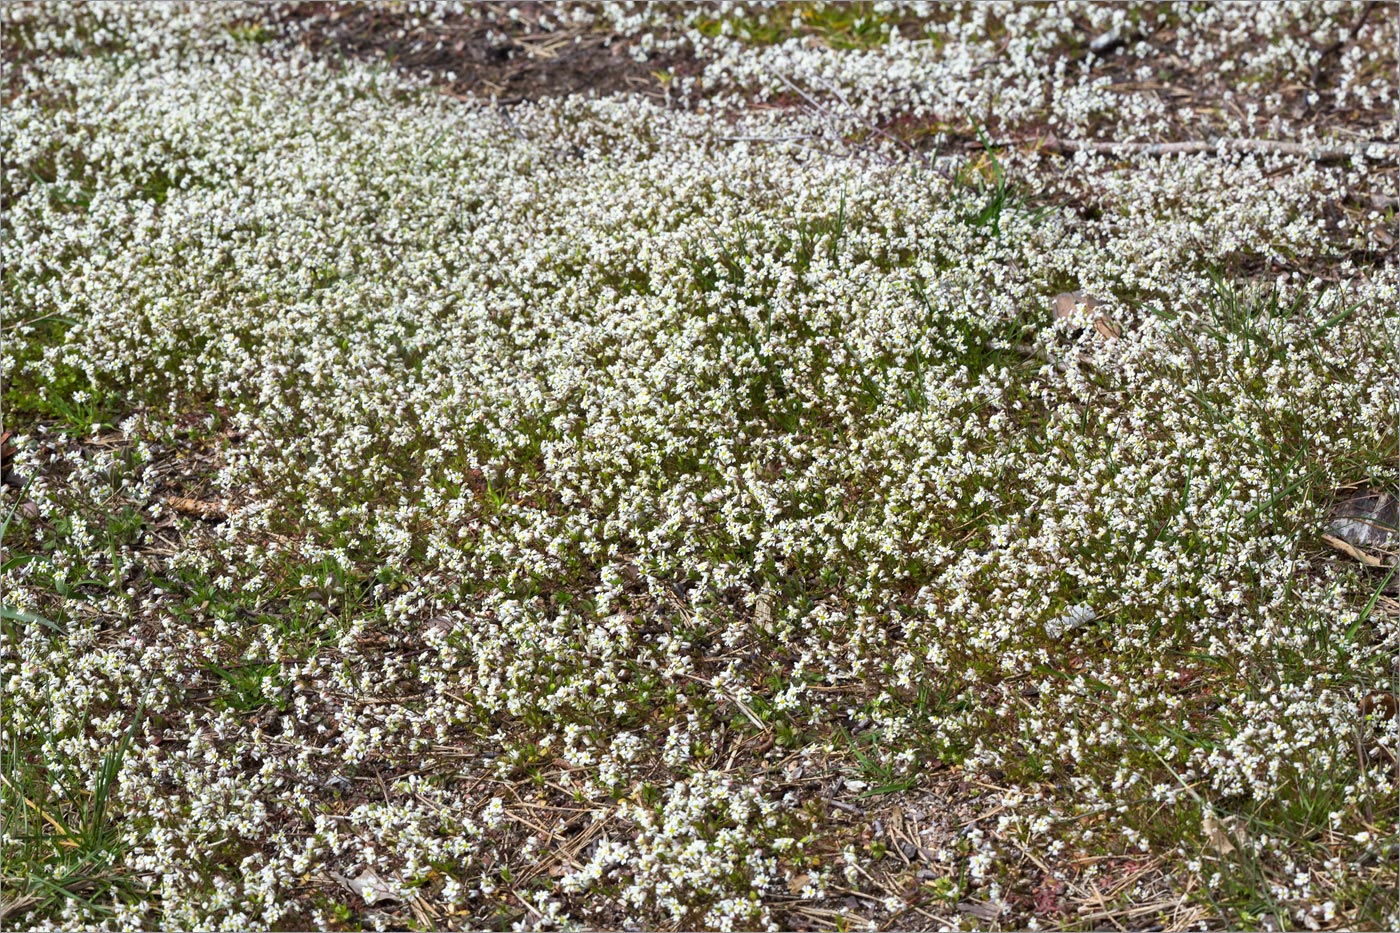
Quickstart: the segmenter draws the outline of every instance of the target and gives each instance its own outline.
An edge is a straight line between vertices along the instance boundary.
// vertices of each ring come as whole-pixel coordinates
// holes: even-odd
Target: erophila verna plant
[[[12,3],[3,7],[3,262],[3,920],[11,929],[303,929],[1390,929],[1397,911],[1397,617],[1394,518],[1399,408],[1397,6],[1371,3],[1061,3]]]

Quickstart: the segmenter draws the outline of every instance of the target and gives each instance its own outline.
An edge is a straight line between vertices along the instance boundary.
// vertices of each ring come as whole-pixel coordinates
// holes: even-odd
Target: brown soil
[[[697,74],[701,65],[685,53],[654,53],[641,63],[630,56],[632,41],[585,27],[542,28],[541,17],[548,12],[544,3],[521,4],[519,20],[496,20],[489,5],[439,22],[416,25],[401,12],[372,5],[343,5],[313,0],[286,9],[280,22],[310,50],[323,55],[386,60],[401,70],[446,86],[453,94],[493,98],[502,104],[575,94],[639,93],[662,100],[667,96],[660,76]]]

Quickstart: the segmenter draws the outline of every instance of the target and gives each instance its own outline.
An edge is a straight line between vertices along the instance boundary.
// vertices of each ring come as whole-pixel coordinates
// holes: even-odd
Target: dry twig
[[[1379,568],[1385,566],[1384,562],[1379,558],[1362,550],[1339,538],[1331,535],[1322,535],[1323,541],[1333,548],[1368,566]]]

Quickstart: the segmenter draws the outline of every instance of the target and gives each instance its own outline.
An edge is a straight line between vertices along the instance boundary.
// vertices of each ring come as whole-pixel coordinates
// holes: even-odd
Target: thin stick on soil
[[[1126,157],[1238,152],[1295,156],[1318,161],[1342,161],[1359,157],[1378,164],[1393,164],[1400,155],[1400,145],[1388,142],[1370,141],[1353,145],[1297,142],[1243,138],[1222,138],[1214,141],[1200,140],[1147,143],[1062,140],[1052,137],[1040,140],[1011,140],[1008,144],[1037,146],[1044,150],[1064,154],[1085,152]]]

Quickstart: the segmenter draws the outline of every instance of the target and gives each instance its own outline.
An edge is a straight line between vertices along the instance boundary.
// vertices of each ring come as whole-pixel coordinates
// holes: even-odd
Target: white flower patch
[[[1349,920],[1365,901],[1347,875],[1389,845],[1373,815],[1393,810],[1395,615],[1381,569],[1330,550],[1321,537],[1347,489],[1395,489],[1397,299],[1393,10],[1342,4],[1052,4],[732,4],[384,5],[405,48],[436,28],[489,43],[527,75],[604,29],[619,45],[612,65],[657,64],[656,86],[613,96],[457,97],[349,47],[342,63],[303,48],[308,11],[286,4],[25,3],[8,7],[2,230],[6,441],[3,666],[5,738],[31,806],[5,797],[54,860],[73,854],[35,810],[75,821],[99,795],[115,887],[89,906],[40,901],[31,925],[220,928],[416,923],[417,899],[466,925],[782,928],[792,901],[874,922],[926,902],[881,886],[890,877],[946,894],[893,835],[893,808],[971,825],[982,787],[1014,788],[963,837],[929,845],[958,895],[1012,925],[1055,898],[1018,871],[1159,858],[1186,897],[1226,870],[1185,810],[1204,803],[1261,835],[1237,842],[1265,866],[1268,897],[1315,923]],[[1359,147],[1353,157],[1315,157],[1248,141]],[[1327,867],[1288,852],[1289,840],[1326,834]],[[1185,126],[1200,129],[1200,152],[1149,152]],[[1064,294],[1094,296],[1096,305],[1056,319]],[[1209,105],[1182,84],[1210,72]]]

